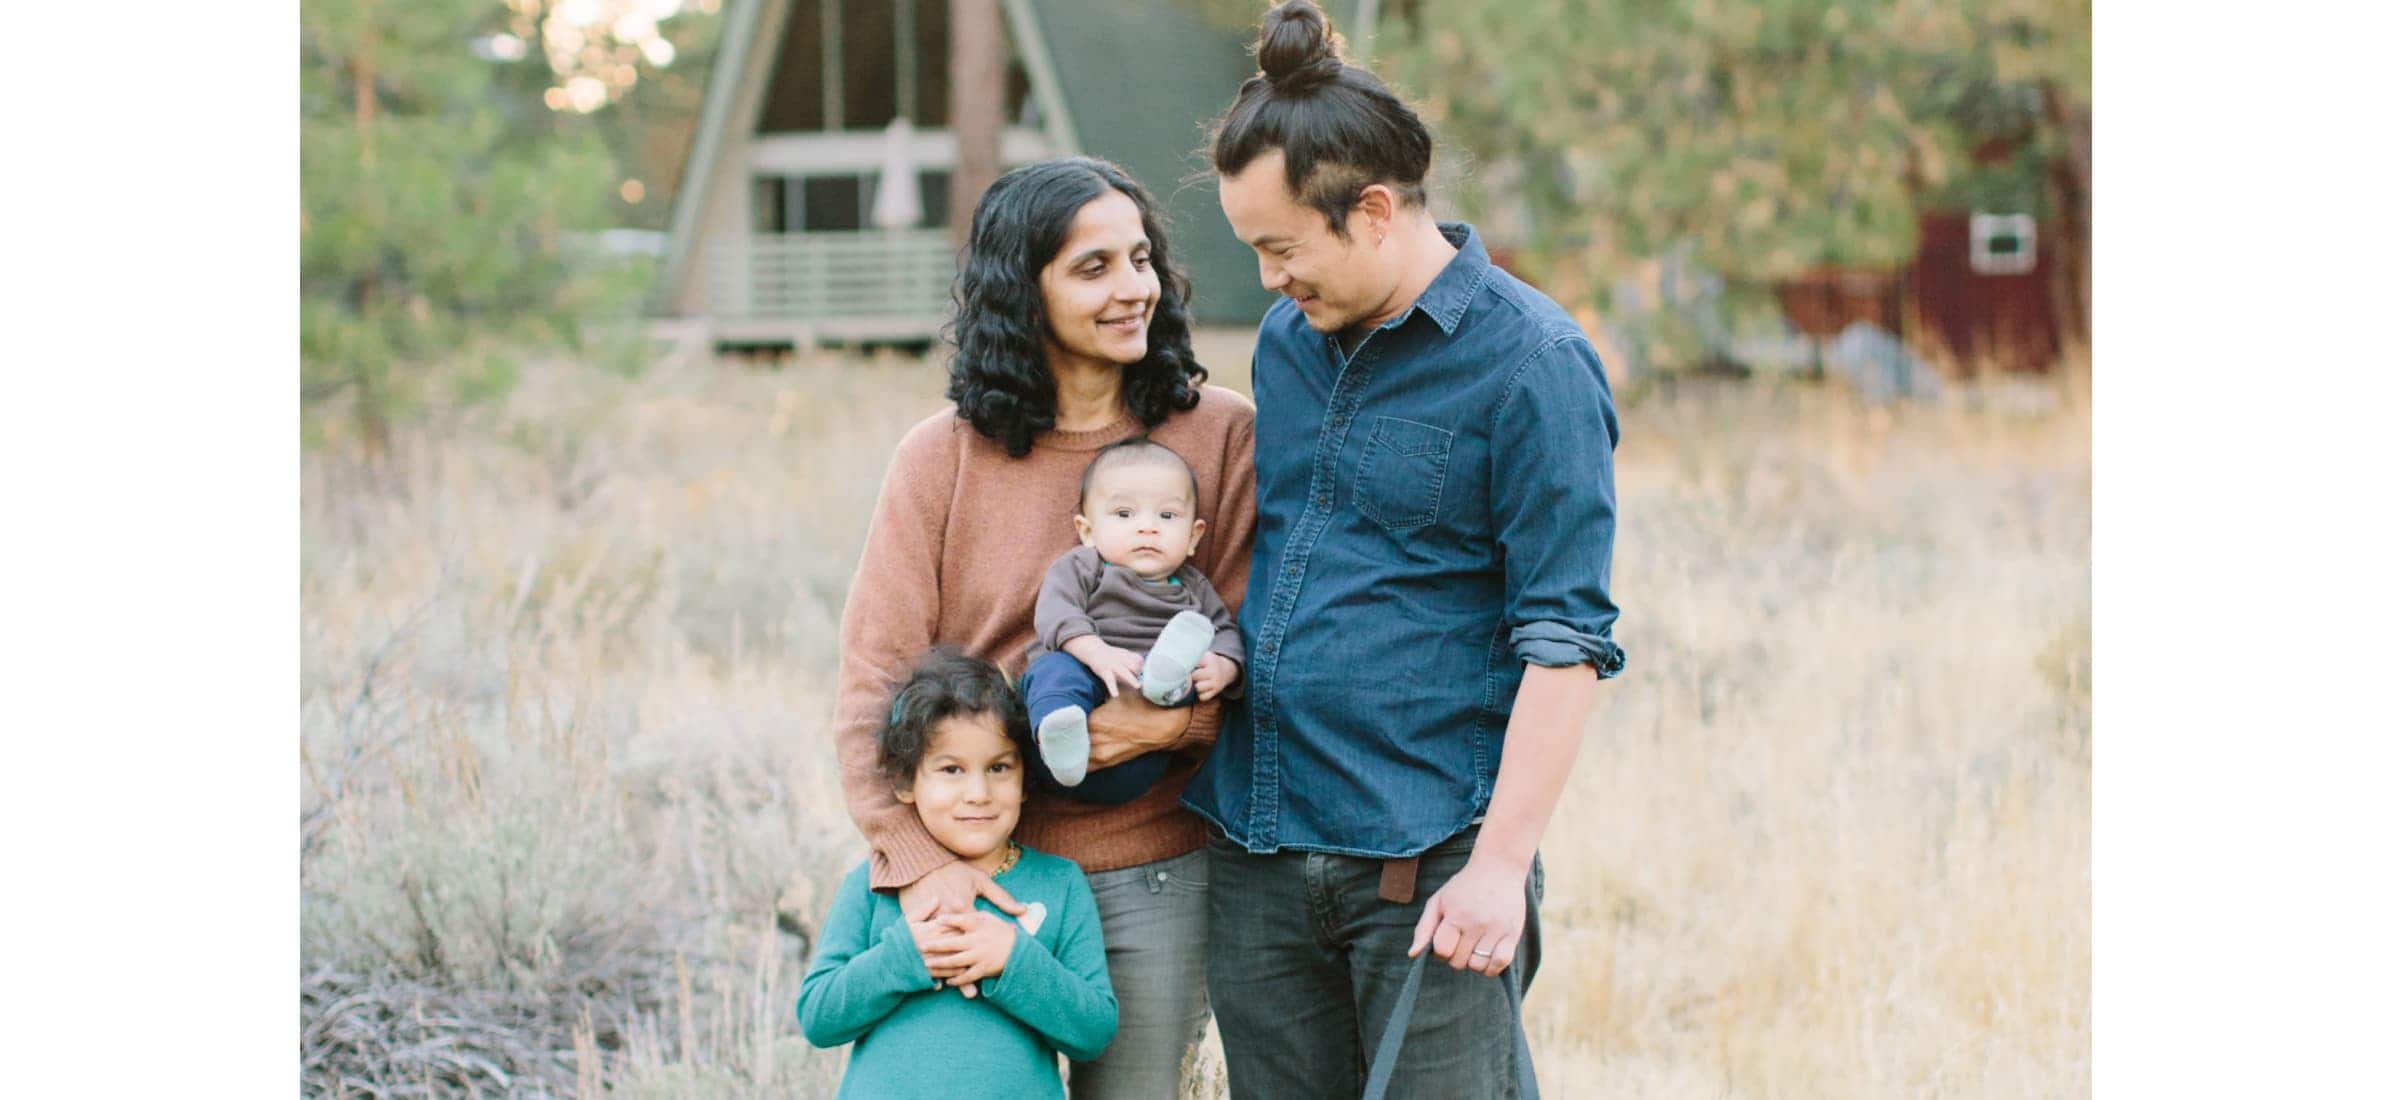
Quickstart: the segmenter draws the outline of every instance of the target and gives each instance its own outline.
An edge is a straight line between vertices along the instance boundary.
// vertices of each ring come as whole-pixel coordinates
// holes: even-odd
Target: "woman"
[[[1079,543],[1072,522],[1085,463],[1101,447],[1141,433],[1173,449],[1195,469],[1207,536],[1192,559],[1233,609],[1244,597],[1253,529],[1253,406],[1238,394],[1209,386],[1190,349],[1186,290],[1146,191],[1111,164],[1082,157],[1023,166],[999,178],[979,201],[956,289],[949,409],[911,428],[892,458],[844,614],[836,734],[848,807],[872,848],[870,882],[916,920],[936,909],[968,910],[976,893],[1015,913],[1020,907],[985,875],[937,844],[876,768],[872,733],[893,682],[930,646],[950,643],[1018,675],[1033,634],[1033,606],[1047,565]],[[1206,1019],[1204,829],[1177,801],[1195,763],[1183,751],[1159,784],[1120,806],[1033,798],[1016,834],[1025,845],[1079,862],[1095,894],[1120,1014],[1117,1037],[1097,1061],[1072,1066],[1074,1097],[1176,1096],[1181,1065]],[[1092,769],[1155,751],[1203,750],[1218,730],[1218,703],[1162,711],[1129,692],[1090,715]]]

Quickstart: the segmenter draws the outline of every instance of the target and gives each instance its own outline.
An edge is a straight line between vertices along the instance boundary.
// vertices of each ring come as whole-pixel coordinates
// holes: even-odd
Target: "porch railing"
[[[946,311],[956,252],[943,229],[757,234],[722,241],[711,249],[708,266],[711,305],[717,317],[751,319],[784,319],[814,323],[855,320],[881,322],[920,320],[926,334]]]

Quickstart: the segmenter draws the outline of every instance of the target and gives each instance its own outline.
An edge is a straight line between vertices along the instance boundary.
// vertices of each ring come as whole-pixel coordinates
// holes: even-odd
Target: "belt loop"
[[[1418,857],[1383,860],[1378,895],[1381,899],[1398,904],[1408,904],[1414,897],[1418,866]]]

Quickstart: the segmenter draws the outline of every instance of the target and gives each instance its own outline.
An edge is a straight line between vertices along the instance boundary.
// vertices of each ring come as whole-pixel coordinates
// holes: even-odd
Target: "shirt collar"
[[[1493,268],[1483,242],[1470,224],[1463,222],[1438,223],[1439,230],[1458,252],[1432,282],[1406,310],[1384,327],[1395,328],[1405,322],[1413,312],[1426,313],[1447,336],[1452,334]]]

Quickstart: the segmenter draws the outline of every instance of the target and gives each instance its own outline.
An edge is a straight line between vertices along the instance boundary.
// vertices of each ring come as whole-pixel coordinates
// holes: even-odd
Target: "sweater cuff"
[[[1196,704],[1190,711],[1190,721],[1177,747],[1181,749],[1203,748],[1208,749],[1217,741],[1224,707],[1221,699],[1217,698],[1210,702]],[[1245,682],[1242,674],[1235,687]]]
[[[880,839],[872,854],[869,886],[874,891],[893,892],[911,885],[930,873],[958,860],[957,856],[928,835],[927,830],[918,828],[909,830],[898,830]]]
[[[1053,625],[1049,630],[1042,632],[1047,638],[1047,647],[1050,651],[1063,652],[1065,643],[1083,636],[1095,635],[1097,631],[1093,620],[1081,615]]]
[[[880,946],[886,949],[908,992],[926,991],[937,987],[937,983],[930,974],[907,924],[901,920],[885,926],[880,938]]]
[[[982,994],[993,998],[992,1003],[1002,999],[1001,988],[1011,988],[1006,979],[1027,976],[1023,974],[1025,966],[1053,965],[1051,953],[1028,929],[1020,927],[1017,922],[1015,926],[1015,938],[1004,969],[996,975],[981,980],[979,987]],[[1050,957],[1042,964],[1026,962],[1032,952]]]

